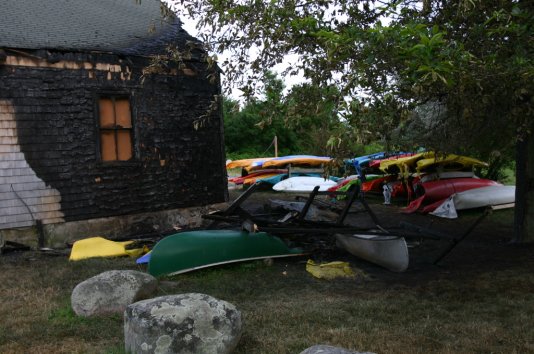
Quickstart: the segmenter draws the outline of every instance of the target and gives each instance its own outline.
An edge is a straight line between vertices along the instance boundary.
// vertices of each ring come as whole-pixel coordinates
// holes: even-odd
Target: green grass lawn
[[[330,281],[315,279],[304,270],[306,258],[277,260],[271,266],[261,262],[236,264],[189,273],[161,280],[159,295],[193,292],[206,293],[234,304],[243,312],[244,332],[236,353],[297,353],[314,344],[329,344],[355,350],[383,353],[520,353],[534,352],[534,283],[533,263],[512,263],[500,267],[472,270],[467,274],[453,267],[417,269],[400,274],[391,273],[353,259],[351,263],[354,268],[363,267],[367,276],[349,280],[345,279]],[[76,317],[70,307],[70,294],[76,284],[103,271],[113,269],[140,269],[132,259],[122,258],[70,262],[63,256],[47,256],[32,252],[0,255],[0,317],[0,353],[123,353],[123,318],[119,315],[87,319]]]

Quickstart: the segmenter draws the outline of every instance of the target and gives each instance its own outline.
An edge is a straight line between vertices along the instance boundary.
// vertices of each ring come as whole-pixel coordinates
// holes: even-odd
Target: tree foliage
[[[225,122],[225,137],[227,151],[233,156],[273,154],[274,149],[272,145],[273,137],[277,136],[281,155],[302,153],[320,155],[326,155],[331,153],[328,148],[331,137],[342,132],[348,137],[352,128],[345,122],[340,121],[336,111],[336,100],[339,94],[335,87],[322,88],[308,84],[297,85],[288,94],[284,94],[284,86],[281,80],[272,73],[267,72],[261,96],[246,101],[242,106],[238,102],[225,97],[223,107]],[[337,144],[336,149],[354,150],[354,146],[346,143],[353,140],[348,138],[343,140],[342,144]]]
[[[418,119],[413,109],[421,105],[446,107],[446,113],[434,114],[434,119],[441,118],[440,124],[432,125],[433,132],[417,143],[444,149],[473,148],[487,157],[498,148],[506,150],[514,139],[529,130],[527,117],[532,116],[533,50],[532,30],[534,14],[530,0],[460,0],[452,1],[430,0],[360,1],[338,0],[319,1],[297,0],[262,1],[254,0],[226,1],[208,0],[192,1],[180,0],[175,3],[188,15],[198,20],[202,38],[212,52],[229,51],[233,55],[221,64],[227,76],[227,82],[240,87],[246,96],[251,96],[263,81],[265,70],[282,62],[287,55],[298,54],[299,60],[285,71],[287,75],[303,75],[313,85],[324,87],[336,86],[338,90],[337,110],[356,130],[361,142],[381,138],[389,145],[393,128],[409,126],[410,121]],[[487,139],[498,142],[488,150]]]
[[[313,86],[326,87],[335,86],[338,91],[336,109],[340,117],[351,127],[361,142],[382,138],[386,145],[397,143],[420,144],[445,151],[473,152],[481,158],[502,161],[502,156],[510,156],[514,146],[534,146],[521,143],[530,139],[534,128],[534,64],[534,6],[531,0],[280,0],[257,0],[177,0],[176,4],[198,21],[202,39],[213,52],[229,51],[233,55],[222,63],[228,82],[241,88],[246,96],[251,96],[263,77],[264,70],[282,62],[287,55],[296,55],[300,58],[286,70],[287,75],[303,75]],[[525,198],[533,177],[518,176],[518,186],[516,216],[529,208],[518,198]],[[525,166],[524,158],[534,165],[534,152],[524,148],[517,158],[518,166]],[[534,193],[530,192],[529,203],[534,211]],[[335,146],[335,140],[330,139],[331,146]],[[534,226],[530,235],[534,240]]]
[[[225,98],[223,106],[223,111],[225,123],[225,143],[228,153],[232,154],[258,156],[273,155],[275,150],[272,146],[273,138],[277,136],[284,153],[292,153],[298,149],[296,134],[286,127],[284,120],[286,110],[283,101],[283,82],[272,73],[267,73],[262,98],[251,98],[241,108],[239,102]]]

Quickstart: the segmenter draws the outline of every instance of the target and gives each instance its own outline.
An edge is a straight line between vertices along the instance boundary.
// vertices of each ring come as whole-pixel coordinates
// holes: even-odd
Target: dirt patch
[[[348,260],[355,266],[364,270],[386,287],[394,283],[406,285],[423,284],[438,279],[456,280],[460,282],[466,281],[475,276],[493,271],[529,267],[534,269],[534,244],[515,244],[511,242],[513,235],[513,209],[492,212],[486,217],[438,263],[433,264],[452,245],[450,240],[435,240],[424,238],[407,240],[410,254],[410,265],[407,271],[402,273],[394,273],[359,259],[336,247],[331,237],[322,238],[312,257],[320,261],[339,260]],[[424,214],[405,214],[401,212],[403,205],[383,205],[380,196],[368,195],[366,200],[382,226],[387,229],[398,229],[401,222],[406,222],[427,228],[457,238],[462,237],[484,212],[483,210],[475,210],[461,213],[458,219],[444,219]],[[293,201],[299,198],[294,194],[266,192],[257,192],[252,194],[243,205],[246,210],[256,213],[264,211],[270,200],[277,199]],[[372,219],[360,203],[355,202],[345,221],[345,224],[365,228],[375,227]],[[243,191],[235,190],[230,195],[232,201]],[[328,197],[318,197],[325,201],[332,202]],[[304,235],[315,242],[314,235]],[[343,207],[344,203],[338,202],[339,207]],[[308,197],[305,193],[300,197]],[[300,241],[308,242],[306,238]]]

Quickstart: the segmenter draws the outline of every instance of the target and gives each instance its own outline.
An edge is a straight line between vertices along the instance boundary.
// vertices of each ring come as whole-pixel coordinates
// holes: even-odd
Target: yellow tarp
[[[135,241],[127,241],[119,242],[111,241],[101,237],[92,237],[74,242],[69,259],[69,260],[74,261],[90,258],[101,257],[111,257],[126,256],[137,257],[145,251],[144,248],[136,249],[126,250],[126,246],[131,244]]]
[[[323,263],[317,264],[312,260],[308,260],[306,266],[306,271],[307,271],[317,278],[329,280],[341,277],[350,278],[356,277],[356,273],[352,270],[348,262],[335,261],[327,263]]]

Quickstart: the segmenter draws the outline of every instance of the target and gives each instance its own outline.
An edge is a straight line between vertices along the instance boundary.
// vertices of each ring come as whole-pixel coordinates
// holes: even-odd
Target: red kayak
[[[414,189],[419,197],[410,203],[403,211],[405,213],[412,213],[417,211],[428,212],[433,211],[445,199],[453,194],[472,189],[490,186],[501,185],[500,183],[488,179],[470,178],[454,178],[452,179],[444,179],[420,183],[416,185]],[[432,203],[422,208],[423,202],[426,204]]]
[[[257,177],[261,177],[262,175],[287,173],[289,171],[286,169],[265,169],[263,170],[259,170],[244,176],[229,178],[228,182],[232,182],[236,184],[243,184],[245,180],[250,178]]]
[[[393,175],[389,175],[382,177],[378,178],[368,181],[362,183],[362,191],[365,192],[373,191],[376,192],[382,192],[382,185],[389,182],[397,180],[397,176]]]

